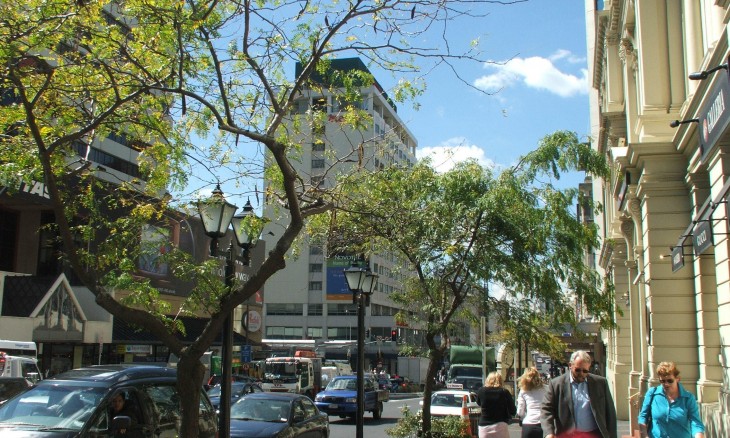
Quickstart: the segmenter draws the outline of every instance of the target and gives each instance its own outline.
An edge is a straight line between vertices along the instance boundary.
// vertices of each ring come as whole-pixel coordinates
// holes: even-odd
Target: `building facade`
[[[602,203],[605,211],[594,219],[601,228],[604,242],[596,260],[615,296],[617,329],[604,333],[607,357],[606,369],[620,418],[631,420],[632,429],[637,429],[636,417],[646,390],[658,384],[655,368],[662,361],[675,361],[681,373],[681,385],[697,396],[708,437],[730,436],[730,248],[727,199],[730,177],[730,113],[725,106],[730,90],[728,59],[729,0],[585,0],[586,9],[589,67],[592,82],[591,109],[593,147],[607,156],[613,169],[610,178],[593,181],[594,199]]]
[[[409,166],[415,163],[416,140],[398,116],[396,107],[377,82],[359,90],[360,98],[356,102],[344,101],[344,96],[336,90],[328,91],[313,87],[304,89],[298,99],[289,123],[301,123],[302,135],[296,141],[302,145],[297,171],[305,179],[304,186],[329,188],[336,184],[338,175],[359,161],[366,169],[373,170],[396,164]],[[343,269],[349,267],[355,256],[328,254],[326,243],[309,241],[306,236],[297,256],[291,256],[285,269],[274,275],[267,283],[267,293],[264,308],[264,343],[274,344],[276,339],[315,340],[320,352],[331,358],[356,358],[354,343],[357,339],[357,308],[344,280]],[[421,343],[417,328],[397,326],[393,319],[398,309],[389,298],[390,293],[401,289],[409,266],[394,253],[375,253],[367,262],[371,270],[380,276],[365,317],[366,333],[366,361],[370,365],[393,371],[398,342]],[[372,117],[372,124],[359,129],[351,128],[342,123],[343,105],[354,105]],[[331,69],[344,71],[354,69],[370,73],[359,58],[332,60]],[[276,239],[281,228],[275,221],[268,228]],[[274,216],[271,206],[267,206],[264,216]],[[306,117],[320,121],[311,124]],[[266,231],[263,238],[273,238]]]

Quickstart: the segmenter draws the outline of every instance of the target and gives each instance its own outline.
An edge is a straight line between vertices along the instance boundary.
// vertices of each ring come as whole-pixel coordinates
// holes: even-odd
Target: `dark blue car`
[[[231,405],[237,401],[242,396],[250,393],[263,392],[263,389],[257,383],[235,382],[231,382]],[[219,412],[221,389],[221,385],[216,385],[209,390],[207,394],[214,408]]]
[[[325,438],[329,436],[329,421],[327,415],[320,412],[310,398],[300,394],[263,392],[244,395],[231,407],[231,419],[230,434],[231,438],[254,437],[258,438],[291,437],[302,437]]]

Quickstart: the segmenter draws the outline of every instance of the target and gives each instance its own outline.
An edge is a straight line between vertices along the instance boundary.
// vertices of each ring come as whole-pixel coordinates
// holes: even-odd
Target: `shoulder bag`
[[[654,397],[657,391],[658,386],[651,389],[651,393],[649,402],[648,407],[648,412],[646,428],[647,428],[647,436],[651,431],[653,421],[652,406]]]

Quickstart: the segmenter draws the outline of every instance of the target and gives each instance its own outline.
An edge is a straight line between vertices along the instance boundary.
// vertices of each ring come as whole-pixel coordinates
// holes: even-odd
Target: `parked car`
[[[403,377],[396,377],[390,380],[391,384],[391,392],[404,393],[416,393],[421,391],[420,385],[414,382],[407,378]]]
[[[235,382],[231,382],[231,405],[244,395],[251,393],[264,392],[260,385],[255,383]],[[207,394],[214,408],[219,412],[220,398],[222,388],[220,384],[208,390]]]
[[[130,430],[146,437],[171,438],[179,435],[181,410],[176,385],[176,370],[162,367],[120,364],[96,366],[71,370],[41,381],[27,391],[9,400],[0,406],[0,434],[7,436],[21,436],[71,438],[110,437],[112,423],[119,423],[130,416],[112,418],[111,400],[121,394],[125,400],[125,412],[129,412],[135,416],[138,423]],[[201,392],[199,425],[201,438],[213,438],[217,436],[217,416],[201,386]]]
[[[34,385],[24,377],[0,377],[0,404],[16,395],[28,390]]]
[[[294,438],[298,437],[327,438],[329,434],[329,421],[327,415],[321,412],[308,397],[300,394],[264,392],[248,394],[240,398],[231,408],[231,419],[230,434],[231,438],[255,437],[260,438],[276,438],[281,437]]]
[[[204,386],[205,386],[206,391],[213,387],[220,384],[221,380],[222,380],[222,376],[217,374],[212,374]],[[233,382],[240,382],[253,383],[257,380],[252,377],[247,375],[233,374],[231,380]]]
[[[476,393],[465,390],[448,390],[433,391],[431,398],[431,406],[430,410],[431,416],[460,416],[462,413],[463,398],[467,396],[467,405],[470,415],[478,414],[481,412],[477,400]],[[419,404],[423,405],[422,399]]]

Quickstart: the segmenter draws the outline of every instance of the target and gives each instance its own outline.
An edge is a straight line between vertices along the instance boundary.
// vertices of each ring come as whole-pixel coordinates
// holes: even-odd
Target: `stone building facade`
[[[730,0],[585,0],[591,93],[592,140],[595,148],[606,155],[612,166],[611,178],[594,181],[594,198],[605,206],[603,213],[595,218],[605,237],[597,260],[614,292],[618,329],[603,334],[607,349],[607,370],[620,418],[629,419],[634,430],[638,411],[647,389],[658,384],[655,368],[662,361],[676,361],[684,388],[697,395],[709,438],[730,436],[730,248],[727,198],[730,185],[730,111],[724,102],[730,103],[730,69],[728,65],[728,20],[730,16]]]

